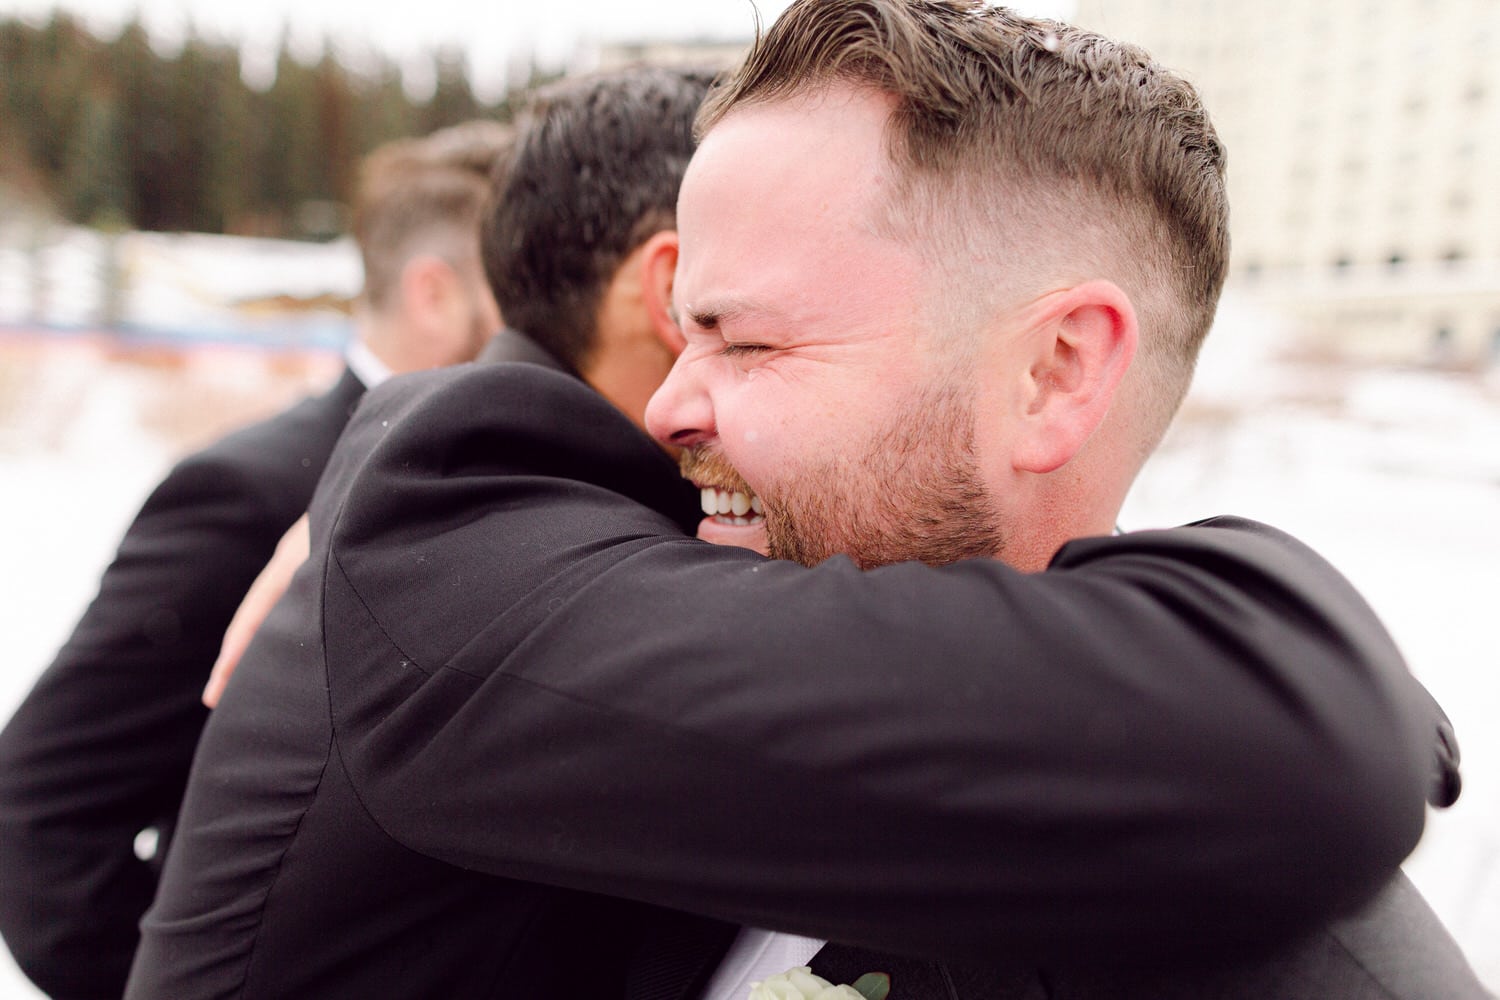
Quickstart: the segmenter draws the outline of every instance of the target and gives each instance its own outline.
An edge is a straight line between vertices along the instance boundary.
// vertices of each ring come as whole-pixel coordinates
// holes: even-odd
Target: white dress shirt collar
[[[361,339],[353,338],[344,352],[346,363],[367,390],[375,388],[395,374]]]

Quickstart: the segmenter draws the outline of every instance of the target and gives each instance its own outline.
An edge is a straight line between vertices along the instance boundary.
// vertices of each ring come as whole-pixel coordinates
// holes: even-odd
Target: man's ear
[[[447,330],[451,321],[448,313],[461,298],[461,279],[452,266],[441,257],[431,254],[418,254],[407,260],[400,271],[400,286],[402,306],[406,312],[409,328],[420,331],[425,336]]]
[[[1127,294],[1111,281],[1095,280],[1042,297],[1028,310],[1027,339],[1031,364],[1026,380],[1027,396],[1012,464],[1020,471],[1048,474],[1066,464],[1081,450],[1106,417],[1135,354],[1139,332],[1135,310]]]
[[[665,230],[654,234],[642,247],[642,291],[643,303],[654,331],[674,357],[682,352],[686,344],[672,308],[672,294],[680,241],[675,231]]]

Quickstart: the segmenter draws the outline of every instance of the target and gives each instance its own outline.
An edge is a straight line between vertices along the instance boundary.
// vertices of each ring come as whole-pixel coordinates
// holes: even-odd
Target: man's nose
[[[711,401],[686,354],[678,356],[667,377],[649,401],[645,416],[647,430],[662,444],[680,447],[689,447],[700,443],[714,435],[715,431]]]

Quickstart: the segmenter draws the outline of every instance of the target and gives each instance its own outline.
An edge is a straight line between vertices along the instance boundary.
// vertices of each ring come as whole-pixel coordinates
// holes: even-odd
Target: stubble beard
[[[980,476],[976,456],[972,402],[955,391],[940,389],[924,391],[896,409],[887,425],[861,451],[832,458],[818,467],[800,471],[798,481],[777,495],[764,495],[769,555],[811,566],[844,553],[863,570],[910,560],[940,567],[966,558],[998,557],[1005,545],[1000,516]]]

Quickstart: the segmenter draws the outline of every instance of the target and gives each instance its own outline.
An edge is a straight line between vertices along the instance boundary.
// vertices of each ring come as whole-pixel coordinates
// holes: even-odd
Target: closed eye
[[[721,352],[725,357],[745,357],[768,352],[774,349],[768,345],[755,343],[726,343]]]

